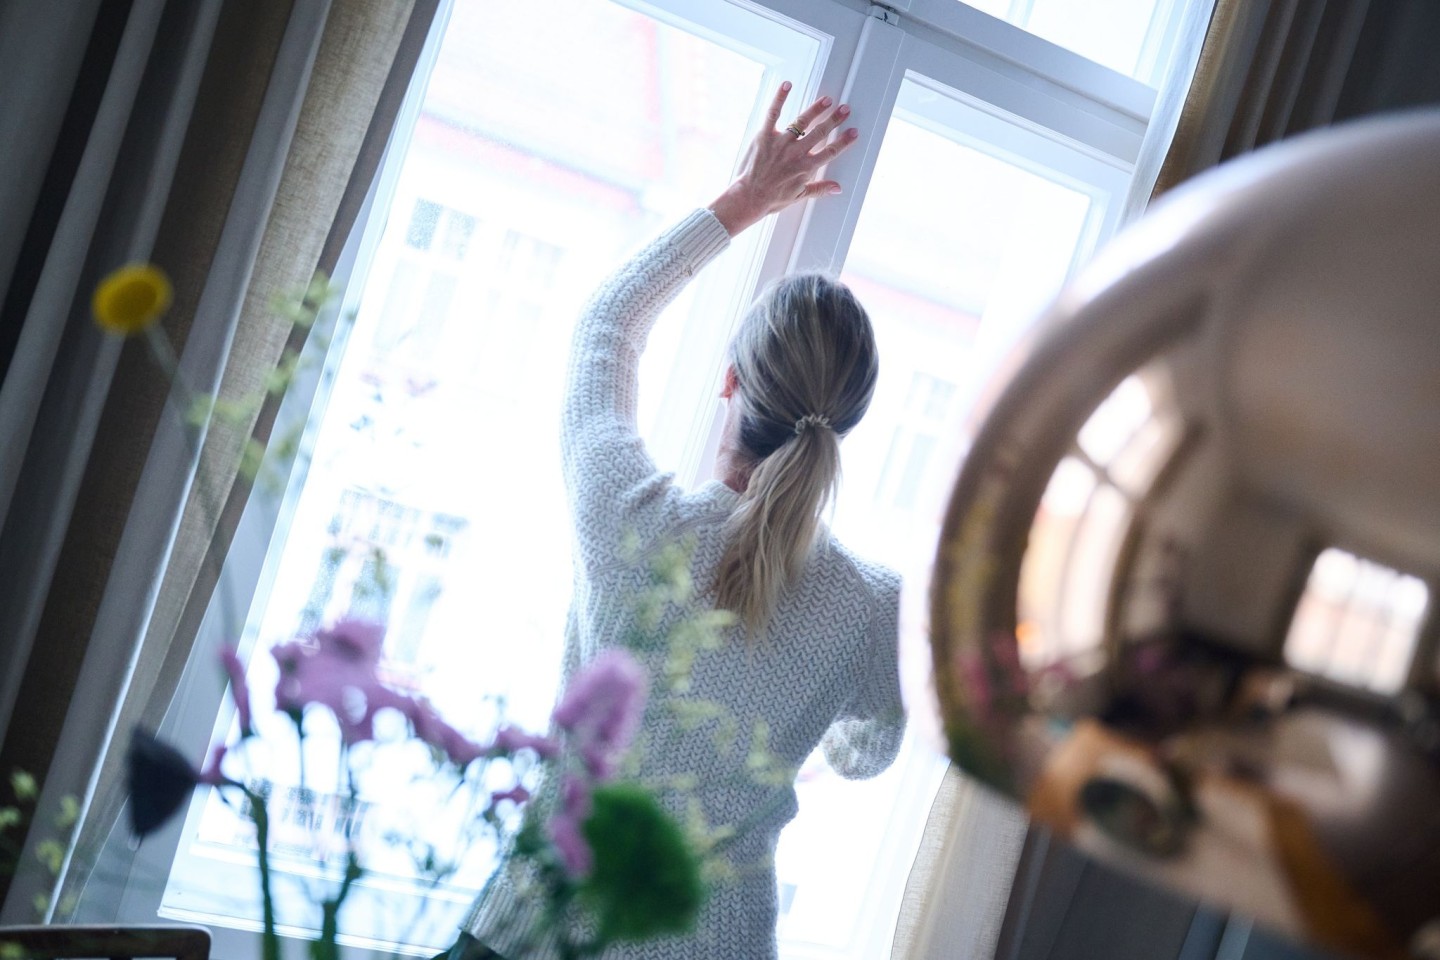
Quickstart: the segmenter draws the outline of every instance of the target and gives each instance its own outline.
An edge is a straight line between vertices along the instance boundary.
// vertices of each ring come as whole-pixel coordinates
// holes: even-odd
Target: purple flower
[[[220,767],[228,748],[223,744],[218,744],[213,747],[207,764],[199,773],[197,779],[198,783],[217,787],[233,782],[221,772]]]
[[[518,806],[527,802],[531,797],[531,792],[522,785],[518,784],[507,791],[498,791],[491,794],[490,805],[492,809],[503,801],[508,801]]]
[[[511,755],[523,749],[532,749],[541,759],[551,759],[558,755],[558,745],[548,737],[532,734],[513,726],[502,726],[496,733],[489,751],[491,755]]]
[[[294,641],[272,647],[272,653],[280,669],[275,695],[276,707],[298,717],[309,704],[318,704],[331,710],[338,722],[344,743],[350,745],[373,738],[373,719],[376,712],[387,707],[407,712],[413,700],[386,687],[377,676],[383,633],[381,625],[357,620],[342,620],[331,628],[317,631],[313,644]]]
[[[383,625],[372,621],[352,618],[346,618],[336,622],[331,628],[318,630],[314,636],[321,655],[342,662],[373,672],[380,662],[385,630]]]
[[[222,648],[220,656],[222,664],[229,678],[232,696],[235,701],[242,738],[246,738],[254,734],[249,693],[245,671],[236,651],[233,647],[226,646]]]
[[[648,682],[643,669],[633,657],[623,650],[613,649],[603,652],[575,676],[552,716],[556,724],[570,734],[590,775],[601,781],[613,776],[616,764],[629,746],[641,720]]]
[[[990,647],[1001,678],[1008,679],[1009,693],[1024,696],[1029,692],[1029,678],[1019,658],[1019,644],[1013,632],[997,631],[991,635]]]
[[[588,844],[583,835],[579,821],[564,815],[558,815],[549,823],[549,836],[559,855],[566,873],[573,879],[580,879],[589,874],[593,866],[593,855]]]
[[[548,824],[548,832],[567,874],[574,879],[579,879],[589,874],[593,866],[593,853],[583,834],[582,825],[592,810],[592,801],[589,785],[574,775],[566,777],[562,787],[562,801],[561,808]]]
[[[303,709],[302,688],[298,678],[305,660],[313,652],[297,639],[271,647],[270,651],[277,664],[279,671],[275,694],[276,708],[294,715],[298,723],[299,715]]]
[[[588,785],[578,777],[572,775],[566,777],[562,785],[562,812],[572,816],[577,820],[583,820],[588,816],[591,810],[591,792]]]
[[[980,718],[985,718],[989,713],[991,705],[991,686],[988,673],[982,656],[977,650],[963,649],[956,653],[957,664],[962,681],[963,693],[970,701],[972,712]]]
[[[403,709],[412,724],[417,737],[440,750],[453,762],[463,768],[480,756],[486,753],[486,748],[468,739],[458,730],[443,720],[430,704],[417,700],[409,700]]]

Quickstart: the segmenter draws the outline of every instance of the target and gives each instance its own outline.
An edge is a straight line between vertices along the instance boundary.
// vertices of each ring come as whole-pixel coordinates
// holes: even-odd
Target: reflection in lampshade
[[[1431,601],[1440,569],[1440,338],[1433,327],[1440,275],[1440,113],[1412,113],[1298,137],[1223,166],[1177,190],[1093,261],[1062,296],[974,440],[949,504],[935,571],[931,618],[937,685],[951,757],[963,770],[1023,801],[1031,817],[1093,857],[1317,947],[1366,956],[1421,954],[1440,914],[1440,624]]]

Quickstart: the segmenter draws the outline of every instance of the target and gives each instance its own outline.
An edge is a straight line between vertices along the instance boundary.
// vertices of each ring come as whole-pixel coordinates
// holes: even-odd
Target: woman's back
[[[771,863],[779,833],[797,811],[793,774],[822,741],[828,762],[846,777],[867,777],[882,771],[894,758],[904,729],[894,657],[899,580],[893,572],[861,560],[827,535],[812,554],[803,576],[778,603],[763,641],[749,643],[738,623],[724,632],[720,646],[699,653],[685,676],[686,689],[677,695],[665,689],[668,649],[639,650],[650,677],[652,693],[638,744],[638,777],[648,783],[684,782],[694,787],[661,796],[683,823],[693,798],[711,827],[739,827],[743,833],[725,854],[735,876],[714,886],[697,928],[699,942],[657,943],[614,951],[614,957],[766,957],[775,953],[776,882]],[[651,565],[642,559],[597,572],[576,613],[580,663],[634,632],[633,611],[614,598],[637,597],[651,583]],[[737,495],[718,481],[674,500],[676,523],[655,544],[686,542],[695,584],[711,583],[725,549],[727,522]],[[655,636],[668,636],[683,619],[713,607],[713,592],[703,591],[692,608],[672,607],[651,624]],[[768,761],[755,770],[749,763],[763,745]]]
[[[566,637],[565,677],[610,648],[626,646],[645,666],[651,687],[633,771],[683,823],[736,831],[725,853],[734,875],[713,887],[692,936],[612,947],[606,958],[773,958],[777,908],[773,855],[780,828],[796,814],[793,774],[822,740],[827,758],[843,776],[873,776],[894,760],[904,728],[896,659],[899,580],[894,573],[856,558],[814,522],[823,497],[809,497],[797,527],[769,509],[795,487],[829,488],[838,465],[838,437],[862,415],[875,376],[839,355],[857,405],[844,410],[814,409],[810,399],[787,397],[800,405],[778,415],[756,403],[762,378],[781,395],[789,391],[748,354],[727,372],[727,398],[743,366],[742,419],[726,426],[738,437],[765,432],[728,478],[685,493],[655,468],[636,430],[637,365],[652,323],[691,278],[729,244],[731,233],[799,197],[787,185],[799,172],[801,195],[815,195],[807,176],[840,147],[808,153],[795,127],[761,136],[754,184],[741,177],[712,209],[698,210],[636,255],[606,282],[587,305],[576,328],[561,433],[566,483],[575,531],[575,586]],[[465,925],[477,939],[510,960],[553,956],[551,948],[529,941],[544,908],[525,893],[523,879],[502,868]],[[684,574],[695,587],[687,602],[648,607],[640,603],[653,586],[654,559],[677,547],[684,551]],[[664,642],[738,590],[740,617],[701,649]],[[820,486],[809,473],[774,469],[788,459],[802,464],[827,459]],[[853,302],[847,290],[823,278],[808,285]],[[845,115],[842,108],[815,126],[826,135]],[[834,332],[811,316],[810,340]],[[852,318],[873,343],[864,313],[855,304]],[[803,336],[781,344],[805,360]],[[562,787],[553,781],[541,789],[553,801]],[[802,114],[805,123],[820,116],[824,103]],[[790,543],[771,535],[778,529],[793,531]],[[783,89],[772,110],[772,127],[784,100]],[[734,549],[748,537],[761,549]],[[773,312],[758,316],[768,327],[778,318]],[[766,602],[750,604],[758,586]]]
[[[693,795],[711,827],[736,827],[742,834],[727,852],[737,878],[717,885],[703,909],[695,937],[614,948],[614,957],[767,957],[775,953],[776,891],[771,860],[779,831],[797,810],[789,777],[824,738],[827,758],[844,776],[872,776],[893,761],[904,727],[896,663],[899,580],[895,573],[857,558],[822,530],[799,579],[781,595],[761,638],[749,638],[740,622],[728,628],[718,646],[698,652],[687,673],[688,689],[668,690],[667,647],[633,649],[636,634],[665,638],[680,621],[714,607],[714,587],[740,494],[718,481],[685,493],[654,466],[634,429],[635,377],[640,352],[653,321],[689,278],[728,244],[728,235],[708,210],[694,213],[627,263],[592,297],[577,326],[562,432],[565,468],[576,531],[576,581],[565,655],[566,676],[607,648],[629,645],[648,670],[652,690],[637,750],[641,780],[659,785],[680,778],[696,788],[661,795],[684,822]],[[503,880],[485,897],[465,926],[502,955],[518,958],[522,938],[503,931],[524,929],[525,897]],[[668,607],[651,623],[637,625],[637,602],[652,584],[653,562],[661,550],[683,547],[695,593],[692,605]],[[788,771],[778,781],[757,775],[750,763],[759,729],[777,769]],[[736,730],[733,746],[723,750],[727,723]]]

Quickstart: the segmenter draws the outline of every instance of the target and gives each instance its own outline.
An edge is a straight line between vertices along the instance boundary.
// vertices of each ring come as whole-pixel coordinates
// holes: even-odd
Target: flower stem
[[[207,536],[214,537],[211,525],[219,519],[220,506],[211,501],[202,466],[203,448],[199,426],[191,418],[196,402],[203,396],[192,387],[182,374],[178,357],[170,340],[159,324],[154,324],[145,329],[144,336],[150,355],[167,380],[167,397],[179,422],[190,452],[195,459],[196,471],[192,482],[195,498]],[[223,630],[230,636],[237,635],[243,626],[237,619],[237,604],[233,594],[233,585],[223,575],[223,566],[217,566],[216,574]],[[205,561],[212,561],[211,544],[206,547]]]
[[[355,851],[353,838],[347,836],[347,848],[345,868],[341,884],[334,896],[322,902],[322,924],[320,938],[311,944],[311,960],[339,960],[338,937],[338,914],[355,881],[362,875],[363,871]],[[355,784],[354,771],[350,763],[350,752],[348,747],[342,745],[339,758],[343,777],[347,785],[347,835],[353,827],[353,818],[358,807],[358,791]]]
[[[256,826],[257,859],[260,875],[263,913],[262,960],[280,960],[280,944],[276,931],[274,901],[272,891],[268,843],[269,826],[267,806],[263,796],[247,787],[242,787],[251,805],[251,817]]]

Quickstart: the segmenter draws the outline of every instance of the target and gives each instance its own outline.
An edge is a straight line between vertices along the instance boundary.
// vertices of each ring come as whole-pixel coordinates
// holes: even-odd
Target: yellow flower
[[[173,293],[170,281],[160,269],[149,264],[130,264],[114,271],[105,277],[96,289],[92,302],[92,311],[97,324],[107,332],[123,336],[127,336],[142,332],[153,324],[169,308]]]

